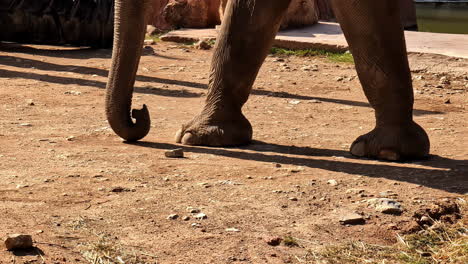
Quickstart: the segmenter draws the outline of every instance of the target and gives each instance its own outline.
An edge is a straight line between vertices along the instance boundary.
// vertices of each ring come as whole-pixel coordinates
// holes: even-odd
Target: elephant
[[[332,6],[353,54],[357,73],[365,94],[375,113],[375,129],[357,138],[350,147],[351,154],[358,157],[395,161],[426,158],[429,154],[430,144],[428,136],[422,127],[413,120],[413,107],[414,99],[411,75],[400,17],[398,1],[390,0],[332,0]],[[242,113],[242,107],[247,101],[254,82],[261,66],[267,55],[291,0],[230,0],[227,7],[212,59],[210,73],[208,93],[202,111],[180,129],[176,134],[176,142],[187,145],[224,146],[251,144],[253,131],[250,123]],[[106,112],[109,124],[117,135],[128,141],[135,141],[143,138],[150,130],[150,116],[145,104],[142,109],[131,109],[132,92],[143,43],[146,24],[144,14],[150,5],[151,0],[116,0],[115,34],[113,55],[106,95]]]

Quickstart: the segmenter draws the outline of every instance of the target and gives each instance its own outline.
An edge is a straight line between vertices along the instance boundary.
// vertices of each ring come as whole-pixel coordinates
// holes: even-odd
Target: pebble
[[[25,127],[29,127],[33,126],[29,123],[22,123],[20,124],[18,125],[20,126]]]
[[[33,246],[32,237],[31,235],[17,234],[12,234],[7,237],[5,241],[5,248],[6,246],[7,250],[26,249],[30,248]]]
[[[224,230],[227,232],[240,232],[240,230],[235,228],[228,228]]]
[[[207,219],[207,215],[203,213],[199,213],[195,215],[194,218],[200,220]]]
[[[189,221],[190,219],[190,217],[189,216],[185,216],[181,219],[184,221]]]
[[[34,106],[35,104],[33,100],[31,99],[27,99],[26,102],[28,106]]]
[[[184,154],[183,149],[179,148],[180,149],[168,150],[165,152],[165,156],[169,158],[183,158],[184,156]]]
[[[168,216],[167,219],[171,220],[175,220],[180,217],[178,216],[180,215],[175,214],[172,214]]]
[[[205,50],[207,50],[211,49],[211,45],[209,44],[207,40],[203,39],[201,39],[194,45],[196,49]]]
[[[398,215],[402,213],[403,211],[402,207],[400,203],[394,200],[386,198],[373,198],[375,199],[370,199],[367,201],[370,205],[374,207],[376,211],[386,214],[391,214]]]
[[[191,207],[187,207],[186,210],[188,212],[194,214],[200,213],[201,210],[197,208]]]
[[[290,197],[289,200],[292,201],[298,201],[298,198],[294,197]]]
[[[297,100],[290,100],[288,103],[292,105],[297,105],[301,103],[301,101]]]
[[[330,180],[328,180],[327,183],[328,184],[332,186],[337,186],[338,184],[338,182],[336,180],[332,179]]]
[[[365,224],[365,219],[360,215],[356,213],[351,213],[341,216],[339,222],[343,225],[360,225]]]
[[[264,239],[267,244],[271,246],[276,246],[280,245],[283,239],[279,237],[268,237]]]
[[[156,42],[152,39],[147,39],[145,40],[144,41],[144,45],[154,45],[155,43]]]

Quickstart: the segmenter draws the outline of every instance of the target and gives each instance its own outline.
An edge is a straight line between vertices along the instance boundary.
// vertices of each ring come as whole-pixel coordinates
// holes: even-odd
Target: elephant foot
[[[370,132],[357,138],[353,143],[350,150],[352,155],[359,157],[365,157],[383,160],[396,161],[410,160],[427,158],[429,153],[430,145],[429,139],[425,131],[418,124],[411,122],[410,124],[398,127],[399,126],[379,126]]]
[[[183,126],[176,134],[176,142],[186,145],[195,145],[219,147],[220,146],[232,146],[245,145],[250,143],[252,139],[252,126],[242,113],[236,114],[230,114],[222,115],[222,117],[213,117],[213,115],[202,113]]]

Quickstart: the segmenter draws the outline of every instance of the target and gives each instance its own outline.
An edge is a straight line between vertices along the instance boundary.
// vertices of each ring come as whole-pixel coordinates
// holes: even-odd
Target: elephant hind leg
[[[340,23],[355,60],[357,72],[366,96],[375,111],[376,121],[376,128],[369,133],[358,138],[351,147],[351,153],[356,156],[382,159],[387,160],[395,160],[424,158],[428,155],[430,146],[428,137],[424,130],[413,121],[413,90],[403,31],[400,21],[399,6],[398,1],[388,0],[377,1],[373,0],[332,0],[336,16]]]
[[[291,0],[278,0],[274,1],[268,0],[230,0],[228,4],[214,53],[211,65],[209,88],[205,106],[202,112],[179,130],[176,135],[176,141],[182,144],[216,146],[239,145],[250,143],[252,136],[252,128],[249,122],[242,113],[241,109],[247,100],[259,70],[270,49],[283,17]]]

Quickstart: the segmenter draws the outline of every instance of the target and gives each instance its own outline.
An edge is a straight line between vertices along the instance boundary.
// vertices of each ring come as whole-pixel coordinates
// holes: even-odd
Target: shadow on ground
[[[0,65],[6,65],[19,68],[29,69],[33,67],[36,69],[43,70],[61,72],[71,72],[79,74],[96,75],[103,77],[108,77],[108,71],[106,70],[83,66],[71,65],[62,65],[36,60],[20,58],[20,59],[13,56],[0,56]],[[83,85],[95,87],[102,89],[106,88],[106,83],[101,81],[80,79],[80,78],[67,77],[44,75],[27,72],[4,70],[0,70],[0,77],[31,79],[53,83]],[[358,107],[363,107],[370,108],[369,103],[340,99],[292,94],[287,92],[275,92],[264,90],[254,90],[251,91],[253,95],[302,100],[315,100]],[[187,98],[204,96],[205,92],[196,93],[185,90],[180,91],[176,91],[169,89],[164,89],[150,86],[152,87],[135,87],[135,92],[138,93],[172,97],[183,97]],[[182,81],[163,78],[139,75],[136,79],[137,81],[179,86],[182,87],[193,88],[206,90],[209,87],[205,84],[187,81]],[[422,115],[441,114],[443,112],[414,109],[414,115]],[[57,50],[60,54],[69,52],[73,54],[79,50],[71,50],[67,51],[61,50]],[[46,50],[42,55],[49,54],[51,50]],[[89,51],[83,51],[85,59]],[[92,50],[97,55],[103,52]],[[64,56],[67,57],[72,57],[77,55]],[[104,52],[109,52],[105,49]],[[29,47],[22,47],[26,49]]]
[[[428,159],[415,162],[419,165],[432,168],[417,168],[405,166],[405,163],[375,162],[372,164],[367,163],[350,155],[348,151],[292,146],[287,146],[267,143],[259,141],[255,141],[252,145],[238,148],[212,148],[192,146],[183,146],[184,151],[188,152],[218,155],[235,159],[250,160],[269,163],[276,163],[307,167],[370,177],[386,178],[391,180],[408,182],[432,188],[444,190],[449,192],[463,194],[468,192],[468,161],[450,159],[438,156],[432,156]],[[162,143],[140,142],[130,144],[137,146],[161,149],[171,149],[180,148],[180,145]],[[321,159],[317,157],[335,157],[335,160]]]

